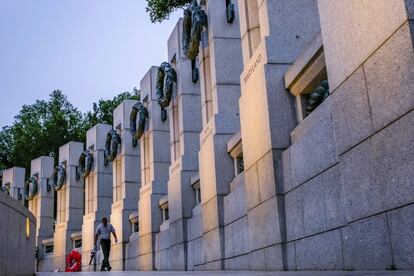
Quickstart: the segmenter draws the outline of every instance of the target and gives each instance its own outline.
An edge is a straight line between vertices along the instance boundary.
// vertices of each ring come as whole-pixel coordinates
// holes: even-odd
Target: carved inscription
[[[146,193],[151,191],[152,190],[152,186],[151,185],[147,185],[147,187],[145,187],[141,188],[140,192],[140,196],[141,195],[147,194]]]
[[[212,135],[212,130],[210,126],[208,126],[206,130],[202,132],[202,144],[204,144],[208,138],[208,137]]]
[[[262,59],[262,55],[260,54],[259,54],[253,65],[252,65],[248,71],[245,75],[244,78],[244,82],[246,83],[249,79],[251,76],[255,71],[258,65],[261,63]]]

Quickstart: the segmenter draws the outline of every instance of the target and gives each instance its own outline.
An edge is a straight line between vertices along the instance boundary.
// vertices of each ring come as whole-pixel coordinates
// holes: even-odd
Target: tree
[[[60,91],[56,90],[51,93],[48,101],[43,101],[37,100],[33,105],[24,105],[19,113],[15,118],[15,122],[11,128],[12,150],[12,160],[13,166],[19,166],[29,168],[31,160],[40,156],[48,155],[55,157],[55,162],[57,162],[59,147],[71,141],[77,141],[82,137],[83,131],[83,121],[82,113],[77,110],[68,100],[66,96]]]
[[[150,19],[153,23],[156,22],[161,22],[166,19],[168,19],[170,14],[174,11],[180,8],[182,8],[188,4],[192,2],[192,0],[147,0],[147,4],[146,11],[149,13]]]
[[[15,119],[13,125],[4,127],[0,131],[0,172],[5,169],[16,166],[27,168],[26,169],[27,174],[29,174],[31,160],[44,155],[55,157],[55,163],[58,163],[58,155],[59,147],[71,141],[86,142],[86,131],[98,123],[113,124],[113,111],[124,99],[133,99],[137,100],[140,92],[134,89],[134,93],[126,92],[119,94],[112,99],[106,100],[101,99],[97,103],[93,103],[93,110],[83,114],[69,102],[67,98],[61,91],[57,90],[52,92],[47,101],[41,100],[37,100],[34,104],[28,105],[24,105]]]
[[[12,154],[13,142],[11,128],[7,126],[4,126],[0,132],[0,171],[1,171],[10,167],[12,167],[13,163],[13,158]]]
[[[108,124],[113,125],[113,111],[120,103],[126,99],[138,100],[139,96],[137,92],[132,93],[128,92],[123,92],[112,99],[106,100],[100,99],[97,103],[93,102],[93,109],[85,114],[84,129],[86,136],[86,131],[90,128],[99,123]]]

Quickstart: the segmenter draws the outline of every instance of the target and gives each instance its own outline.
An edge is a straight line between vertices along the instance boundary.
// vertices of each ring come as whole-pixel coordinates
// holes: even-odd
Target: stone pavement
[[[181,271],[176,272],[162,271],[157,272],[157,271],[146,272],[134,271],[128,272],[127,270],[122,272],[83,272],[75,274],[77,275],[97,275],[95,276],[104,275],[108,276],[123,275],[127,275],[131,276],[135,275],[144,276],[154,276],[158,275],[171,276],[178,276],[182,275],[191,276],[226,275],[249,276],[265,276],[269,275],[276,276],[355,276],[367,276],[371,275],[388,276],[410,276],[414,275],[414,271],[382,271],[378,272],[372,271],[361,271],[357,272],[351,271],[340,271],[336,272],[318,271],[301,271],[279,272],[233,271],[191,271],[187,272]],[[65,273],[54,273],[45,272],[41,273],[36,273],[36,275],[41,276],[52,276],[65,275]]]

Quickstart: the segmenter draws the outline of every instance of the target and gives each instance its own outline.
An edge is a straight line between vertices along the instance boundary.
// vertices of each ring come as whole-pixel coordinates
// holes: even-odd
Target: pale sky
[[[170,20],[155,24],[151,23],[145,10],[146,0],[0,0],[0,127],[11,124],[23,104],[32,104],[37,99],[47,99],[52,90],[61,89],[73,105],[83,112],[91,109],[92,103],[100,98],[111,98],[122,91],[131,91],[135,85],[139,88],[140,81],[151,65],[158,65],[167,58],[167,40],[178,19],[182,15],[182,11],[178,11],[171,16]]]

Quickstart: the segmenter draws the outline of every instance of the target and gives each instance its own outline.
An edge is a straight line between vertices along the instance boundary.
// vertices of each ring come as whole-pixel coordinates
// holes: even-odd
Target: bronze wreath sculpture
[[[65,166],[59,165],[55,167],[52,177],[52,185],[55,191],[59,191],[63,186],[65,184],[66,176],[66,171],[64,167]]]
[[[197,1],[193,1],[184,12],[183,31],[183,35],[182,39],[183,47],[184,52],[189,59],[195,60],[199,53],[199,49],[203,27],[208,27],[208,22],[207,15],[203,9],[197,3]]]
[[[201,8],[197,3],[197,1],[195,1],[184,10],[183,29],[183,34],[182,38],[183,50],[186,56],[191,60],[192,74],[192,80],[195,84],[199,78],[199,72],[197,67],[196,69],[196,59],[199,53],[199,49],[203,27],[208,27],[208,22],[207,15]]]
[[[315,89],[315,91],[311,93],[307,101],[307,105],[305,109],[306,116],[307,116],[319,106],[329,95],[329,84],[327,80],[323,80]]]
[[[113,162],[116,157],[118,153],[118,147],[121,143],[121,138],[118,133],[114,130],[112,130],[107,133],[105,144],[104,159],[104,165],[107,166],[109,162]]]
[[[0,187],[0,191],[2,191],[7,194],[10,195],[10,183],[6,183],[1,186]]]
[[[84,179],[89,176],[90,172],[91,172],[94,160],[93,155],[87,150],[85,151],[83,151],[79,158],[78,165],[78,169],[76,175],[76,179],[79,180],[81,176]]]
[[[132,107],[132,110],[130,116],[130,130],[132,137],[132,143],[133,147],[137,147],[137,142],[142,136],[145,130],[146,121],[148,117],[148,111],[146,107],[139,101]],[[136,119],[138,114],[138,129],[137,126]]]
[[[33,199],[38,193],[39,191],[38,183],[35,177],[33,176],[32,176],[25,181],[24,188],[24,196],[25,200],[29,201]]]
[[[232,23],[234,22],[235,16],[235,8],[233,3],[231,3],[231,0],[226,0],[226,9],[227,23],[231,24]]]
[[[162,121],[166,121],[167,115],[165,108],[168,107],[171,101],[173,92],[173,85],[177,80],[177,76],[175,71],[168,62],[163,62],[159,68],[158,68],[156,89],[157,101],[161,108],[161,117]]]

